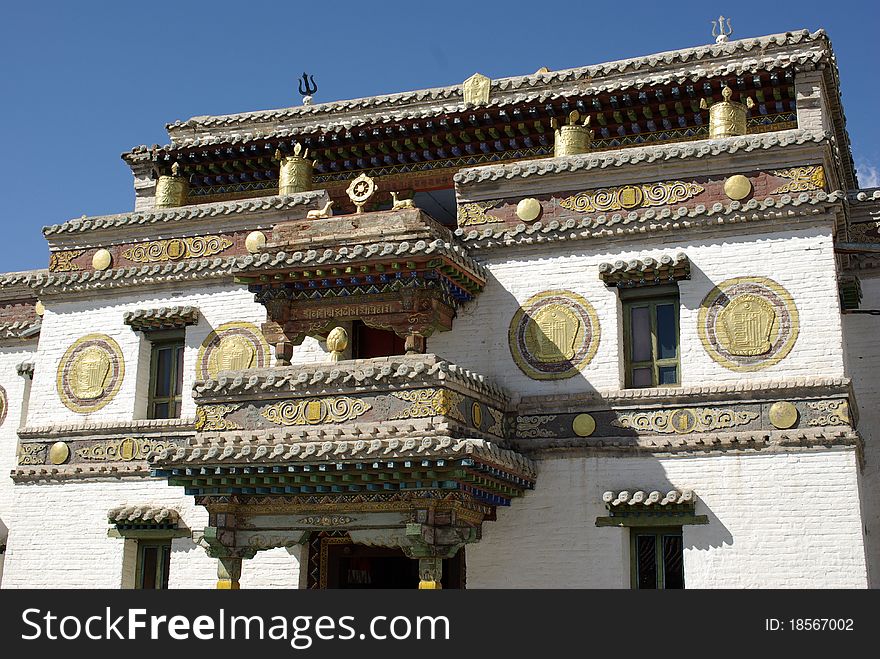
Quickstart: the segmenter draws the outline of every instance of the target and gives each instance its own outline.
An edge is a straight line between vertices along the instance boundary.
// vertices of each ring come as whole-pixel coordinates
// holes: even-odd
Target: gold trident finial
[[[730,19],[720,15],[717,20],[712,20],[712,36],[715,37],[716,43],[719,44],[729,41],[729,37],[732,33],[732,29]],[[726,23],[726,30],[725,27],[725,21]]]

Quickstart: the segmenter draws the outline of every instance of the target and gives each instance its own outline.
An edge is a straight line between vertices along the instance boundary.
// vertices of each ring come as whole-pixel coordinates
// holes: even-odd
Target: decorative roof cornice
[[[566,83],[586,83],[587,89],[579,88],[580,93],[620,88],[621,83],[615,84],[614,78],[644,71],[645,75],[622,84],[626,86],[636,86],[697,76],[737,73],[804,63],[814,64],[820,61],[828,49],[828,41],[824,29],[814,32],[801,31],[701,46],[595,65],[551,72],[505,78],[492,81],[491,92],[493,102],[515,103],[510,97],[531,90],[543,90],[547,94],[558,95],[561,91],[554,88]],[[273,110],[241,113],[219,116],[201,116],[165,126],[177,146],[188,146],[187,135],[208,129],[227,129],[246,128],[251,125],[309,118],[319,119],[332,114],[374,112],[380,120],[399,108],[403,118],[425,104],[432,105],[430,112],[463,110],[473,106],[463,103],[463,85],[452,86]],[[673,70],[662,74],[658,70],[691,64],[687,70]],[[791,46],[807,46],[792,52],[771,53]],[[131,156],[148,150],[144,145],[132,150]],[[726,64],[712,62],[735,57],[738,61]],[[745,60],[740,54],[753,52],[756,56]],[[612,78],[601,86],[595,82],[604,78]],[[818,43],[819,49],[810,49],[813,43]],[[438,101],[447,103],[436,108]]]
[[[788,130],[718,139],[636,147],[556,158],[550,158],[462,169],[454,175],[455,182],[462,187],[482,182],[550,175],[635,164],[643,162],[650,163],[742,152],[749,152],[776,147],[812,143],[821,143],[832,139],[831,133],[805,129]]]
[[[662,510],[669,506],[688,504],[694,506],[697,498],[693,490],[672,490],[662,493],[658,490],[623,490],[618,492],[612,491],[603,492],[603,501],[609,510],[633,507],[648,509],[652,508]]]
[[[0,323],[0,340],[16,339],[17,340],[26,340],[35,338],[39,333],[41,326],[41,321],[39,318],[35,320]]]
[[[167,284],[184,281],[198,281],[230,277],[236,257],[216,257],[212,258],[171,263],[153,264],[128,268],[110,269],[103,271],[85,271],[66,273],[47,273],[32,277],[28,284],[39,295],[68,294],[100,290],[109,290],[133,286]]]
[[[123,317],[123,322],[136,331],[150,331],[166,329],[182,328],[191,325],[196,325],[199,320],[199,308],[192,306],[176,306],[153,309],[142,309],[126,312]]]
[[[288,252],[284,251],[268,252],[240,257],[236,261],[234,272],[239,273],[307,266],[329,266],[370,260],[402,258],[420,256],[445,256],[458,265],[476,274],[484,280],[487,275],[485,268],[472,259],[464,248],[456,244],[439,239],[376,243],[331,249]]]
[[[457,385],[497,400],[508,401],[508,394],[481,375],[441,359],[437,355],[429,354],[394,356],[370,359],[300,365],[267,369],[255,369],[238,373],[233,377],[220,376],[215,380],[196,381],[193,388],[193,396],[197,399],[210,399],[251,394],[254,398],[267,394],[292,393],[306,395],[332,387],[341,390],[356,390],[401,387],[410,388],[423,386],[428,383]]]
[[[810,216],[819,214],[843,200],[845,195],[842,191],[830,192],[819,191],[810,193],[805,192],[794,197],[788,194],[776,197],[768,197],[763,200],[752,199],[747,202],[733,201],[726,205],[718,202],[709,207],[702,204],[691,207],[653,209],[637,212],[593,215],[561,222],[554,220],[545,226],[540,222],[501,229],[486,228],[481,231],[457,229],[456,233],[471,250],[491,249],[516,244],[537,244],[556,241],[593,239],[644,233],[697,228],[716,225]]]
[[[108,512],[108,523],[122,525],[176,525],[180,519],[180,514],[176,509],[154,504],[143,504],[139,505],[122,505],[111,508]]]
[[[690,263],[688,257],[683,253],[678,253],[672,256],[664,255],[657,259],[649,257],[627,261],[621,261],[601,263],[598,267],[600,277],[607,287],[632,287],[662,284],[685,279],[690,279]]]
[[[868,188],[864,189],[852,190],[847,193],[847,200],[853,204],[858,204],[864,202],[876,203],[880,201],[880,188]]]
[[[43,482],[60,481],[76,479],[112,479],[136,477],[143,478],[151,478],[150,468],[142,464],[123,464],[91,465],[77,464],[54,466],[50,465],[27,468],[28,467],[18,468],[10,471],[10,478],[16,482]]]
[[[43,233],[46,237],[62,234],[74,234],[92,231],[109,230],[135,226],[139,226],[226,216],[248,213],[283,211],[307,204],[324,200],[326,193],[323,189],[290,195],[278,195],[242,200],[191,205],[161,210],[78,218],[59,224],[43,227]]]
[[[513,451],[500,448],[495,443],[480,439],[455,439],[447,437],[435,438],[428,437],[408,439],[311,442],[269,444],[265,441],[252,441],[249,437],[205,447],[184,446],[173,450],[162,450],[148,458],[155,468],[165,468],[179,464],[188,467],[200,464],[234,465],[239,464],[275,464],[360,462],[381,457],[382,461],[403,458],[439,458],[450,459],[476,457],[496,465],[510,469],[529,479],[534,479],[537,470],[534,462]]]

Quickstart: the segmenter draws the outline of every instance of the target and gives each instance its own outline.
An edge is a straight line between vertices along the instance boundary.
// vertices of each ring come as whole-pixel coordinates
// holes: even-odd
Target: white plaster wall
[[[122,421],[144,416],[146,408],[146,392],[149,375],[149,346],[142,333],[134,331],[123,323],[123,314],[127,311],[174,306],[192,305],[200,308],[201,316],[198,324],[187,328],[185,342],[182,416],[192,416],[196,411],[191,394],[199,348],[211,331],[228,322],[250,322],[259,327],[266,319],[265,307],[255,302],[246,287],[229,283],[204,286],[190,286],[162,291],[144,291],[96,295],[89,299],[60,302],[47,300],[30,402],[31,415],[28,425],[41,425],[51,423],[80,423],[111,420]],[[119,391],[109,403],[99,410],[85,414],[74,412],[64,406],[57,392],[57,369],[63,354],[76,339],[91,333],[102,333],[111,336],[119,345],[125,361],[125,376]],[[313,339],[309,339],[295,351],[294,360],[298,362],[316,361],[327,355],[321,344]]]
[[[880,351],[877,344],[877,338],[880,333],[880,317],[866,314],[849,314],[844,316],[844,326],[848,360],[847,372],[853,381],[859,416],[857,430],[864,440],[864,468],[862,476],[862,499],[869,572],[872,588],[880,587],[880,452],[878,427],[880,427]],[[861,278],[863,296],[861,309],[880,309],[880,276],[868,277]]]
[[[603,491],[640,488],[663,490],[667,488],[693,489],[699,497],[696,513],[708,515],[710,524],[683,527],[685,588],[866,588],[867,580],[858,495],[858,464],[853,448],[809,453],[731,455],[664,458],[577,458],[541,460],[536,488],[507,508],[499,508],[497,521],[484,524],[482,541],[466,549],[468,588],[630,588],[629,530],[595,526],[595,518],[608,514],[601,499]]]
[[[622,349],[620,342],[622,317],[616,289],[606,287],[598,276],[599,263],[685,252],[691,261],[692,279],[679,282],[680,302],[681,385],[709,383],[770,380],[800,377],[843,377],[844,363],[831,230],[831,223],[797,230],[739,236],[720,234],[683,240],[681,234],[662,239],[639,239],[636,249],[621,243],[564,242],[495,254],[485,263],[491,274],[485,291],[460,310],[452,331],[434,334],[428,341],[428,350],[484,375],[513,392],[523,395],[568,393],[620,389],[623,384]],[[728,278],[758,276],[775,280],[791,293],[799,313],[801,332],[790,354],[776,365],[750,373],[734,372],[714,362],[703,348],[697,330],[700,304],[713,287]],[[594,306],[600,321],[601,341],[596,355],[580,374],[567,380],[533,381],[515,365],[508,346],[508,325],[521,304],[534,294],[551,289],[567,289],[582,295]]]
[[[28,342],[28,344],[0,346],[0,383],[6,391],[8,407],[6,417],[0,428],[0,544],[3,544],[3,537],[10,533],[14,526],[12,521],[14,509],[13,494],[13,483],[8,473],[14,468],[17,462],[17,445],[18,439],[17,430],[22,421],[22,401],[25,393],[26,379],[18,374],[16,365],[31,358],[36,348],[36,342]],[[5,555],[0,563],[0,587],[4,587]]]

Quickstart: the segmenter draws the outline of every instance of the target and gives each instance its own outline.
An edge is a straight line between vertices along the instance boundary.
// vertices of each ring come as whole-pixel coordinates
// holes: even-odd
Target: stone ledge
[[[192,306],[175,306],[152,309],[142,309],[126,312],[123,316],[123,323],[136,331],[146,331],[181,328],[199,323],[199,308]]]
[[[61,481],[75,479],[105,479],[109,478],[118,479],[135,477],[159,480],[152,477],[146,463],[133,465],[129,464],[114,463],[94,466],[76,465],[21,467],[10,471],[10,478],[16,482],[44,482]]]
[[[177,419],[153,419],[65,424],[56,424],[37,426],[28,426],[18,430],[19,438],[26,439],[62,438],[88,435],[101,436],[108,435],[166,433],[173,433],[177,435],[194,432],[195,417],[185,417]]]
[[[663,255],[658,258],[649,257],[642,259],[635,259],[628,261],[619,261],[602,263],[598,265],[599,276],[606,286],[624,288],[663,284],[686,279],[690,279],[690,261],[684,253],[678,253],[674,255]]]

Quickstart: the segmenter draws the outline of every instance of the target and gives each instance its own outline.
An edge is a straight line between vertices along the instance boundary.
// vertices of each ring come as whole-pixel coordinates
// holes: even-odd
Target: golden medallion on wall
[[[766,368],[781,361],[791,350],[797,338],[799,329],[798,312],[790,293],[775,281],[758,277],[742,277],[727,280],[721,283],[706,296],[699,311],[698,328],[702,344],[712,359],[727,368],[737,371],[754,371]]]
[[[65,352],[59,364],[57,375],[57,388],[61,399],[65,406],[78,413],[89,413],[102,408],[115,396],[121,386],[124,375],[124,360],[121,350],[115,340],[105,334],[91,334],[78,339]]]
[[[600,334],[598,317],[592,305],[580,295],[567,290],[552,290],[540,293],[529,298],[513,317],[509,330],[509,346],[515,362],[524,373],[535,380],[571,378],[591,361],[598,348]]]
[[[208,335],[201,345],[197,359],[197,380],[215,379],[221,371],[239,371],[254,368],[264,368],[270,365],[270,348],[259,328],[255,325],[247,322],[230,322],[222,325]]]

